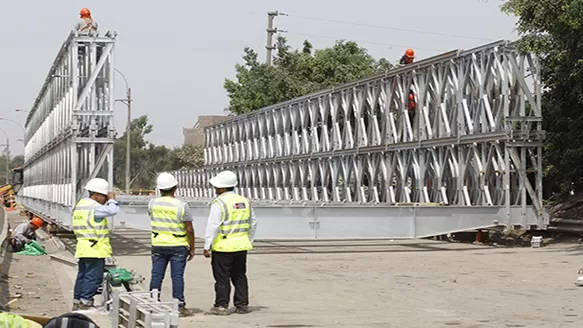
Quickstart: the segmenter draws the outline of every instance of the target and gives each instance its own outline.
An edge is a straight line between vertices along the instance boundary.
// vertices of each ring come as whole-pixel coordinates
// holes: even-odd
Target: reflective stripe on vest
[[[186,231],[183,220],[184,216],[184,205],[180,200],[170,197],[161,197],[151,201],[149,207],[152,235],[152,246],[187,246],[189,245]]]
[[[235,252],[249,250],[253,248],[249,239],[250,221],[250,204],[248,199],[239,195],[231,193],[225,193],[216,198],[213,202],[219,204],[222,210],[222,222],[216,237],[213,243],[212,250],[220,252]]]
[[[73,212],[72,228],[77,238],[77,244],[75,257],[80,258],[107,258],[111,256],[112,251],[110,241],[110,231],[105,218],[100,222],[95,222],[94,211],[94,207],[97,203],[90,199],[82,199],[77,204]]]

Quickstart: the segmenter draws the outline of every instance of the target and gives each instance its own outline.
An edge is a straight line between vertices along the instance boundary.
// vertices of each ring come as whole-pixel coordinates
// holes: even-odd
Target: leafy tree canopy
[[[280,36],[277,41],[277,50],[271,67],[259,62],[257,53],[249,47],[244,48],[243,64],[235,65],[237,81],[227,79],[223,85],[230,99],[229,111],[235,114],[244,114],[271,105],[320,90],[385,71],[391,68],[391,64],[385,59],[375,60],[365,49],[350,41],[339,41],[332,47],[320,50],[314,50],[312,44],[306,40],[301,50],[291,48],[284,37]]]
[[[548,133],[545,148],[545,165],[546,179],[553,182],[554,191],[564,196],[573,190],[577,193],[583,191],[583,118],[582,114],[583,106],[583,38],[583,0],[508,0],[502,7],[503,11],[518,17],[517,29],[521,34],[521,48],[541,55],[542,82],[545,88],[543,99],[544,128]]]
[[[149,189],[154,189],[156,176],[159,172],[176,170],[181,169],[193,169],[202,167],[204,163],[203,149],[199,147],[186,146],[170,149],[165,146],[158,146],[151,143],[146,140],[146,136],[153,131],[153,127],[148,122],[148,117],[145,115],[134,119],[131,124],[130,129],[131,142],[130,153],[131,165],[130,170],[131,188],[135,190],[140,188]],[[119,188],[124,188],[125,184],[126,135],[125,133],[119,138],[117,138],[114,144],[114,184]]]

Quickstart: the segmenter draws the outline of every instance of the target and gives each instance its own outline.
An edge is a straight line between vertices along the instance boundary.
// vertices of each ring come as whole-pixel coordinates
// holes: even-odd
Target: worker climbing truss
[[[502,41],[465,51],[453,51],[390,71],[383,75],[358,81],[282,103],[211,126],[205,130],[205,169],[175,172],[180,182],[179,195],[193,198],[209,198],[214,196],[208,179],[225,168],[235,171],[240,178],[238,191],[259,203],[282,202],[307,206],[346,207],[357,207],[353,215],[367,217],[364,208],[371,214],[374,207],[383,209],[370,216],[393,218],[413,227],[402,229],[404,236],[421,236],[422,224],[432,233],[453,231],[497,224],[545,228],[549,221],[542,207],[542,130],[540,72],[538,60],[534,55],[520,53],[512,42]],[[408,109],[410,89],[414,93],[416,105],[414,112]],[[421,209],[403,209],[404,205],[416,206],[447,205]],[[448,224],[447,219],[469,221],[464,224]],[[426,214],[426,221],[416,222]],[[408,216],[414,217],[414,221],[405,221]],[[343,216],[341,209],[335,214]]]
[[[84,183],[89,179],[96,176],[107,178],[112,181],[113,171],[112,167],[114,127],[113,123],[114,87],[114,71],[113,58],[116,33],[112,31],[97,37],[80,36],[76,32],[72,32],[62,46],[53,64],[38,96],[26,119],[25,128],[25,148],[24,181],[22,190],[18,193],[18,202],[26,208],[47,220],[67,226],[71,224],[71,209],[82,195]]]

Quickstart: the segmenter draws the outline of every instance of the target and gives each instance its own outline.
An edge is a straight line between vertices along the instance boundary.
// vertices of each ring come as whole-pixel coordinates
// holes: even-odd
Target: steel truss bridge
[[[542,127],[540,71],[538,59],[532,54],[520,53],[512,42],[500,41],[469,50],[456,50],[378,75],[298,98],[211,126],[205,130],[205,168],[198,170],[173,172],[180,181],[178,195],[188,201],[194,212],[196,231],[203,231],[213,193],[208,180],[223,169],[233,170],[239,177],[238,192],[252,199],[260,223],[258,238],[417,238],[465,230],[499,226],[546,229],[550,219],[542,204]],[[83,183],[93,176],[112,178],[113,106],[113,48],[115,33],[105,37],[88,39],[73,35],[66,41],[27,120],[25,185],[19,199],[28,209],[65,226],[71,225],[71,208],[81,195]],[[123,206],[116,222],[129,227],[148,229],[147,196],[120,196]],[[408,111],[409,94],[413,91],[417,105],[414,111]],[[81,44],[90,50],[80,54]],[[100,48],[101,58],[94,57]]]

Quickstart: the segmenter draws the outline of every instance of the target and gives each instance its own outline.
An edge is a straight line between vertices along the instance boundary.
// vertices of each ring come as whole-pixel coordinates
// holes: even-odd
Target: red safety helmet
[[[34,217],[31,221],[32,224],[38,228],[41,228],[42,227],[44,222],[43,221],[43,220],[37,217]]]
[[[90,17],[91,15],[91,13],[89,9],[87,8],[82,8],[80,11],[81,18],[82,17]]]
[[[413,49],[409,48],[410,49],[406,49],[405,53],[405,57],[406,56],[410,58],[414,58],[415,57],[415,53]]]

